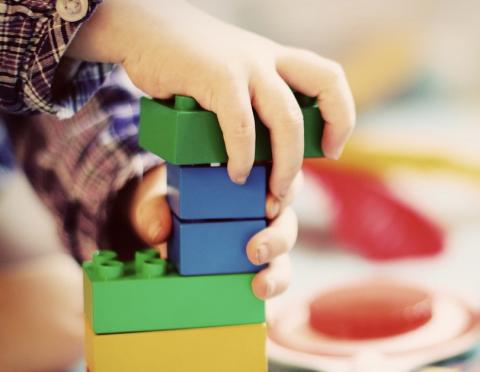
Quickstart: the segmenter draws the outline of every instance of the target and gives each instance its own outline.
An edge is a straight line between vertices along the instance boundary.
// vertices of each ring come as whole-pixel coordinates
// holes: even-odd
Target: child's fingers
[[[172,224],[170,209],[166,199],[166,167],[162,165],[151,170],[146,174],[135,189],[132,198],[129,216],[133,229],[137,236],[147,244],[152,246],[157,245],[165,241],[170,233]]]
[[[290,251],[294,246],[297,236],[298,229],[297,224],[297,218],[292,208],[287,207],[280,215],[277,219],[273,220],[269,226],[256,234],[250,240],[247,245],[247,255],[250,261],[255,265],[259,265],[271,262],[275,258]]]
[[[320,110],[325,121],[325,128],[322,143],[322,147],[327,157],[336,159],[340,156],[344,146],[355,125],[355,109],[352,95],[342,68],[336,63],[308,51],[290,48],[286,48],[284,53],[277,61],[277,69],[282,78],[293,88],[309,96],[317,97]]]
[[[226,149],[228,156],[228,173],[233,182],[240,184],[245,183],[253,165],[255,153],[255,133],[254,118],[248,88],[245,81],[235,83],[231,78],[230,80],[225,80],[225,84],[216,95],[211,105],[213,111],[217,114],[224,138]]]
[[[296,176],[292,184],[286,197],[282,199],[277,198],[271,194],[267,194],[266,205],[266,215],[267,219],[272,220],[278,217],[278,216],[284,209],[290,205],[302,187],[303,185],[303,173],[301,170]]]
[[[301,110],[292,92],[285,82],[275,73],[267,70],[255,78],[252,87],[253,106],[264,124],[269,128],[272,147],[273,166],[270,181],[270,191],[279,199],[285,198],[293,180],[300,169],[303,158],[303,119]]]
[[[291,266],[289,254],[285,254],[278,257],[270,263],[269,267],[257,274],[252,281],[252,288],[255,295],[261,299],[267,299],[280,294],[288,288],[291,280]]]

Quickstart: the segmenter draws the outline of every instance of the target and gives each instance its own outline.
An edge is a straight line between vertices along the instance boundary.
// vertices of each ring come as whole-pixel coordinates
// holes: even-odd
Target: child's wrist
[[[124,32],[122,25],[122,18],[125,16],[121,7],[121,1],[116,1],[104,0],[91,17],[81,27],[70,44],[66,52],[66,56],[76,59],[85,61],[120,64],[124,59],[125,50],[130,43],[129,41],[125,39],[121,42]]]

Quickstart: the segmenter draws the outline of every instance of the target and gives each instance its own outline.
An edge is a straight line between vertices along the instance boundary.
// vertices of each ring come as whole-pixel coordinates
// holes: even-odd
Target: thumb
[[[149,245],[152,246],[159,245],[167,239],[170,233],[172,224],[170,210],[164,194],[145,200],[140,204],[135,214],[135,218],[134,229],[139,238]]]
[[[134,231],[140,239],[150,246],[157,246],[164,242],[168,237],[171,231],[172,224],[171,213],[166,198],[166,173],[165,166],[161,165],[149,171],[139,183],[135,189],[130,209],[129,218]]]

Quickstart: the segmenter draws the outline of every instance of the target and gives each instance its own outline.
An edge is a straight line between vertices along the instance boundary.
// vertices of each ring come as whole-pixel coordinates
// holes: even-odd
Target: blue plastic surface
[[[173,216],[173,233],[168,245],[168,256],[170,261],[174,263],[180,275],[186,276],[193,275],[228,274],[257,272],[265,266],[258,266],[251,263],[246,254],[246,245],[251,237],[266,226],[266,221],[262,219],[251,220],[195,222],[184,222]]]
[[[265,165],[258,165],[254,166],[245,185],[236,185],[229,179],[226,166],[211,167],[207,166],[177,166],[167,163],[168,200],[173,213],[183,220],[232,219],[265,218],[265,205],[267,185],[267,173]]]

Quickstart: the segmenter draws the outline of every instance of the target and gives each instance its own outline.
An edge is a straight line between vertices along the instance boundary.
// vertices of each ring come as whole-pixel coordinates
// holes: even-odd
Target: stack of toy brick
[[[112,251],[98,251],[92,260],[84,265],[87,363],[91,372],[154,371],[184,372],[191,371],[263,372],[267,370],[264,303],[255,297],[251,289],[252,276],[261,268],[250,263],[246,255],[245,247],[251,237],[266,226],[264,210],[267,186],[267,162],[272,159],[267,129],[256,121],[256,159],[258,163],[254,166],[246,184],[241,186],[233,184],[228,177],[225,164],[227,158],[219,124],[214,114],[200,109],[191,97],[176,96],[174,100],[161,102],[142,98],[140,145],[167,161],[168,197],[173,214],[173,233],[168,245],[169,264],[160,258],[154,250],[138,251],[133,262],[119,262]],[[320,142],[322,123],[318,109],[310,100],[302,98],[301,103],[305,121],[305,156],[321,156]]]

